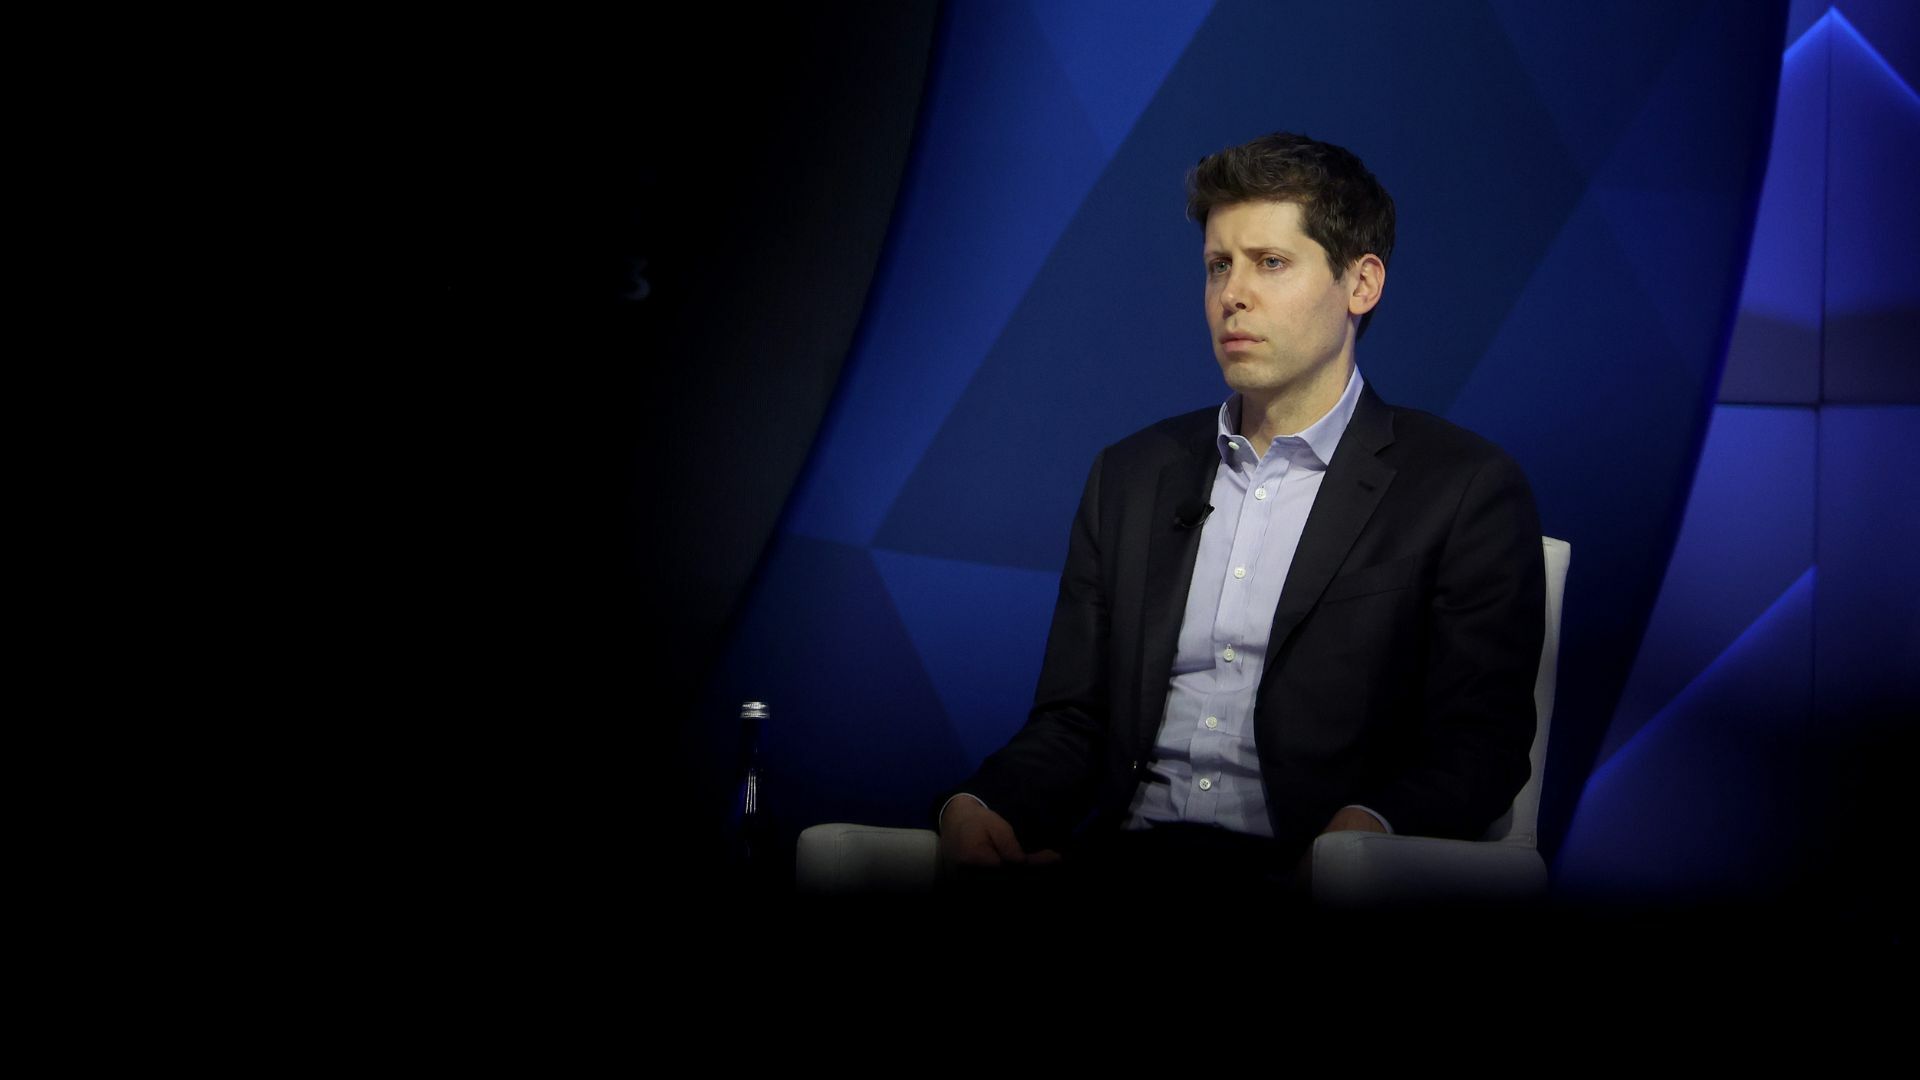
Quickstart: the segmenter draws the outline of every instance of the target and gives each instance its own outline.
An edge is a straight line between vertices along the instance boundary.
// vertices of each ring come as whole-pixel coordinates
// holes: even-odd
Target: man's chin
[[[1247,365],[1238,363],[1222,364],[1223,379],[1230,389],[1245,396],[1270,397],[1284,389],[1288,385],[1286,380],[1274,377],[1269,373],[1254,372]]]

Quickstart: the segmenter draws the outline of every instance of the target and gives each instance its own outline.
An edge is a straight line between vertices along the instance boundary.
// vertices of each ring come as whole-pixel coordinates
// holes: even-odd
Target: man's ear
[[[1349,313],[1353,316],[1361,316],[1371,311],[1379,302],[1384,291],[1386,269],[1382,260],[1376,254],[1368,253],[1361,256],[1350,265],[1347,277],[1349,281]]]

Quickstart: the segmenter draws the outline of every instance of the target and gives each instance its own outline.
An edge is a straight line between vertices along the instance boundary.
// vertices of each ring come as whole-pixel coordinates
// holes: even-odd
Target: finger
[[[1026,863],[1027,855],[1020,846],[1011,828],[1003,822],[991,823],[987,831],[987,837],[993,849],[1004,861],[1016,863]]]
[[[986,843],[968,847],[957,856],[956,861],[963,865],[971,867],[996,867],[1001,865],[1007,860],[994,848]]]
[[[1029,865],[1045,865],[1059,862],[1061,858],[1059,853],[1051,849],[1044,849],[1026,854]]]
[[[952,833],[951,856],[955,863],[974,868],[998,867],[1009,860],[1004,850],[1006,846],[996,836],[994,825],[989,820],[972,821]],[[1002,823],[999,828],[1010,831],[1010,827]]]
[[[942,838],[942,854],[957,866],[984,867],[998,866],[1003,859],[985,834],[985,832],[961,834]]]

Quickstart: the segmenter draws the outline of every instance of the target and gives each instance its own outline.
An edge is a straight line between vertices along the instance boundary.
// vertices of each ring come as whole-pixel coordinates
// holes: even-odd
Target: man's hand
[[[1383,833],[1387,831],[1373,815],[1355,807],[1345,807],[1336,813],[1322,830],[1322,834],[1334,832],[1358,830]],[[1296,864],[1293,875],[1295,887],[1309,890],[1312,849],[1310,844]]]
[[[1056,862],[1061,858],[1056,851],[1045,849],[1029,853],[1022,849],[1010,824],[1002,817],[971,797],[961,797],[951,800],[940,820],[939,855],[943,869],[996,867],[1008,864],[1038,866]]]
[[[1374,816],[1356,807],[1345,807],[1336,813],[1323,829],[1322,834],[1340,831],[1351,831],[1356,830],[1378,832],[1386,831]]]

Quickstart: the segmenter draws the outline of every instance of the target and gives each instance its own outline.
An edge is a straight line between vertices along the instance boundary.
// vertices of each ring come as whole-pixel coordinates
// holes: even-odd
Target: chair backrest
[[[1570,555],[1570,544],[1559,539],[1542,537],[1546,582],[1545,634],[1535,689],[1537,727],[1530,753],[1531,771],[1528,780],[1507,812],[1492,824],[1481,840],[1537,847],[1537,820],[1556,685],[1558,647],[1564,589]]]

